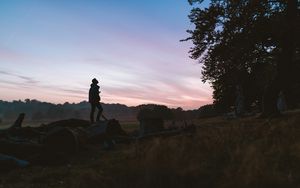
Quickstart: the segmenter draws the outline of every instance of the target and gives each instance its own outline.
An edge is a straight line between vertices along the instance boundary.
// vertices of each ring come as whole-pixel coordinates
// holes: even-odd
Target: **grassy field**
[[[125,130],[129,131],[129,132],[133,130],[138,129],[139,122],[134,120],[130,121],[120,121],[120,123]],[[27,120],[25,117],[24,123],[23,121],[22,126],[26,127],[28,126],[33,127],[37,127],[43,124],[47,124],[53,122],[52,120],[47,120],[37,121]],[[14,122],[14,120],[10,120],[12,121],[5,121],[0,124],[0,130],[2,130],[6,129],[11,126]]]
[[[113,150],[107,151],[102,150],[100,145],[89,146],[72,157],[69,163],[61,166],[48,167],[34,166],[24,169],[14,170],[0,174],[0,187],[10,188],[25,187],[105,187],[176,187],[220,187],[224,188],[235,187],[294,187],[300,187],[300,111],[290,112],[279,118],[271,119],[244,118],[230,121],[219,118],[196,120],[197,129],[195,133],[184,134],[168,137],[161,137],[138,141],[128,144],[119,144]],[[127,122],[122,125],[128,132],[137,128],[137,122]]]

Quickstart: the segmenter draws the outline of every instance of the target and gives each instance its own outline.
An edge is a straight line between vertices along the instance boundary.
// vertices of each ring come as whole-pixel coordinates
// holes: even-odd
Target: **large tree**
[[[237,85],[243,87],[248,104],[261,100],[263,94],[263,114],[267,116],[277,114],[276,101],[279,91],[282,90],[289,94],[292,86],[299,81],[295,76],[298,69],[296,64],[299,53],[299,25],[300,21],[299,16],[299,5],[297,0],[262,0],[258,1],[250,0],[211,0],[208,7],[204,8],[197,5],[203,3],[203,0],[189,0],[190,4],[194,6],[189,16],[190,20],[196,27],[192,30],[188,30],[190,37],[185,40],[192,40],[193,46],[190,51],[191,58],[198,59],[200,63],[203,63],[203,81],[207,81],[211,82],[214,92],[215,103],[225,109],[233,103],[235,89]]]

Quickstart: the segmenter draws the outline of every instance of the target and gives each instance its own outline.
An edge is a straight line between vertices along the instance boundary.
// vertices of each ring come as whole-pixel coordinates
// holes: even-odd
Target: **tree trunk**
[[[292,79],[293,65],[293,57],[295,53],[296,48],[295,47],[295,43],[294,41],[296,36],[295,31],[295,27],[297,19],[297,0],[287,0],[287,6],[285,19],[283,19],[284,22],[282,26],[284,30],[283,35],[279,43],[282,50],[280,54],[278,59],[277,70],[277,74],[275,78],[270,85],[266,87],[263,98],[263,110],[262,117],[276,116],[280,114],[279,110],[277,108],[277,101],[279,92],[282,91],[285,93],[289,92],[293,81]],[[285,95],[288,96],[290,95]]]
[[[261,116],[262,117],[278,116],[280,113],[278,109],[277,108],[277,99],[280,88],[278,82],[278,78],[275,78],[271,83],[270,85],[266,86],[263,96],[262,103],[262,108],[263,112]]]

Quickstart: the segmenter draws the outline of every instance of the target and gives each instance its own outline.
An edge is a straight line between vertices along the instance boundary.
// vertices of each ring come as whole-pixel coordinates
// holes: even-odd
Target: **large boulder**
[[[87,135],[89,142],[93,143],[98,142],[102,142],[106,140],[112,139],[121,136],[127,136],[127,133],[122,129],[120,124],[117,120],[113,119],[109,120],[103,121],[100,121],[95,123],[91,126],[85,129],[87,133]]]
[[[84,128],[90,126],[90,122],[86,120],[78,119],[67,119],[65,120],[61,120],[49,123],[50,124],[43,125],[39,128],[40,130],[47,131],[51,130],[56,127],[68,127],[73,128],[80,127]]]
[[[47,133],[43,141],[44,147],[45,145],[45,150],[49,152],[57,152],[72,153],[77,151],[79,147],[79,141],[78,137],[79,137],[73,130],[67,127],[54,127],[52,130]]]

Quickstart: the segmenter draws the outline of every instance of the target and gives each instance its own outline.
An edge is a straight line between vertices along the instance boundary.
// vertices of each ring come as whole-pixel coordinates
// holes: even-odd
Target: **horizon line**
[[[199,108],[193,109],[185,109],[180,106],[176,107],[170,107],[166,105],[162,104],[154,103],[145,103],[134,106],[124,104],[120,103],[107,103],[101,102],[99,103],[110,105],[125,105],[127,107],[136,107],[144,105],[158,105],[165,106],[170,109],[175,109],[180,108],[184,111],[197,110],[202,107],[203,106],[213,104],[211,103],[205,104],[201,106],[199,106]],[[57,105],[65,105],[67,103],[72,104],[89,103],[87,100],[85,100],[78,102],[69,102],[67,101],[63,103],[58,103],[46,101],[41,101],[37,99],[32,99],[28,98],[23,100],[19,99],[9,100],[4,100],[0,99],[0,102],[15,102],[13,101],[20,102],[26,102],[25,100],[29,99],[31,101],[35,100],[35,101],[43,103],[47,103]]]

